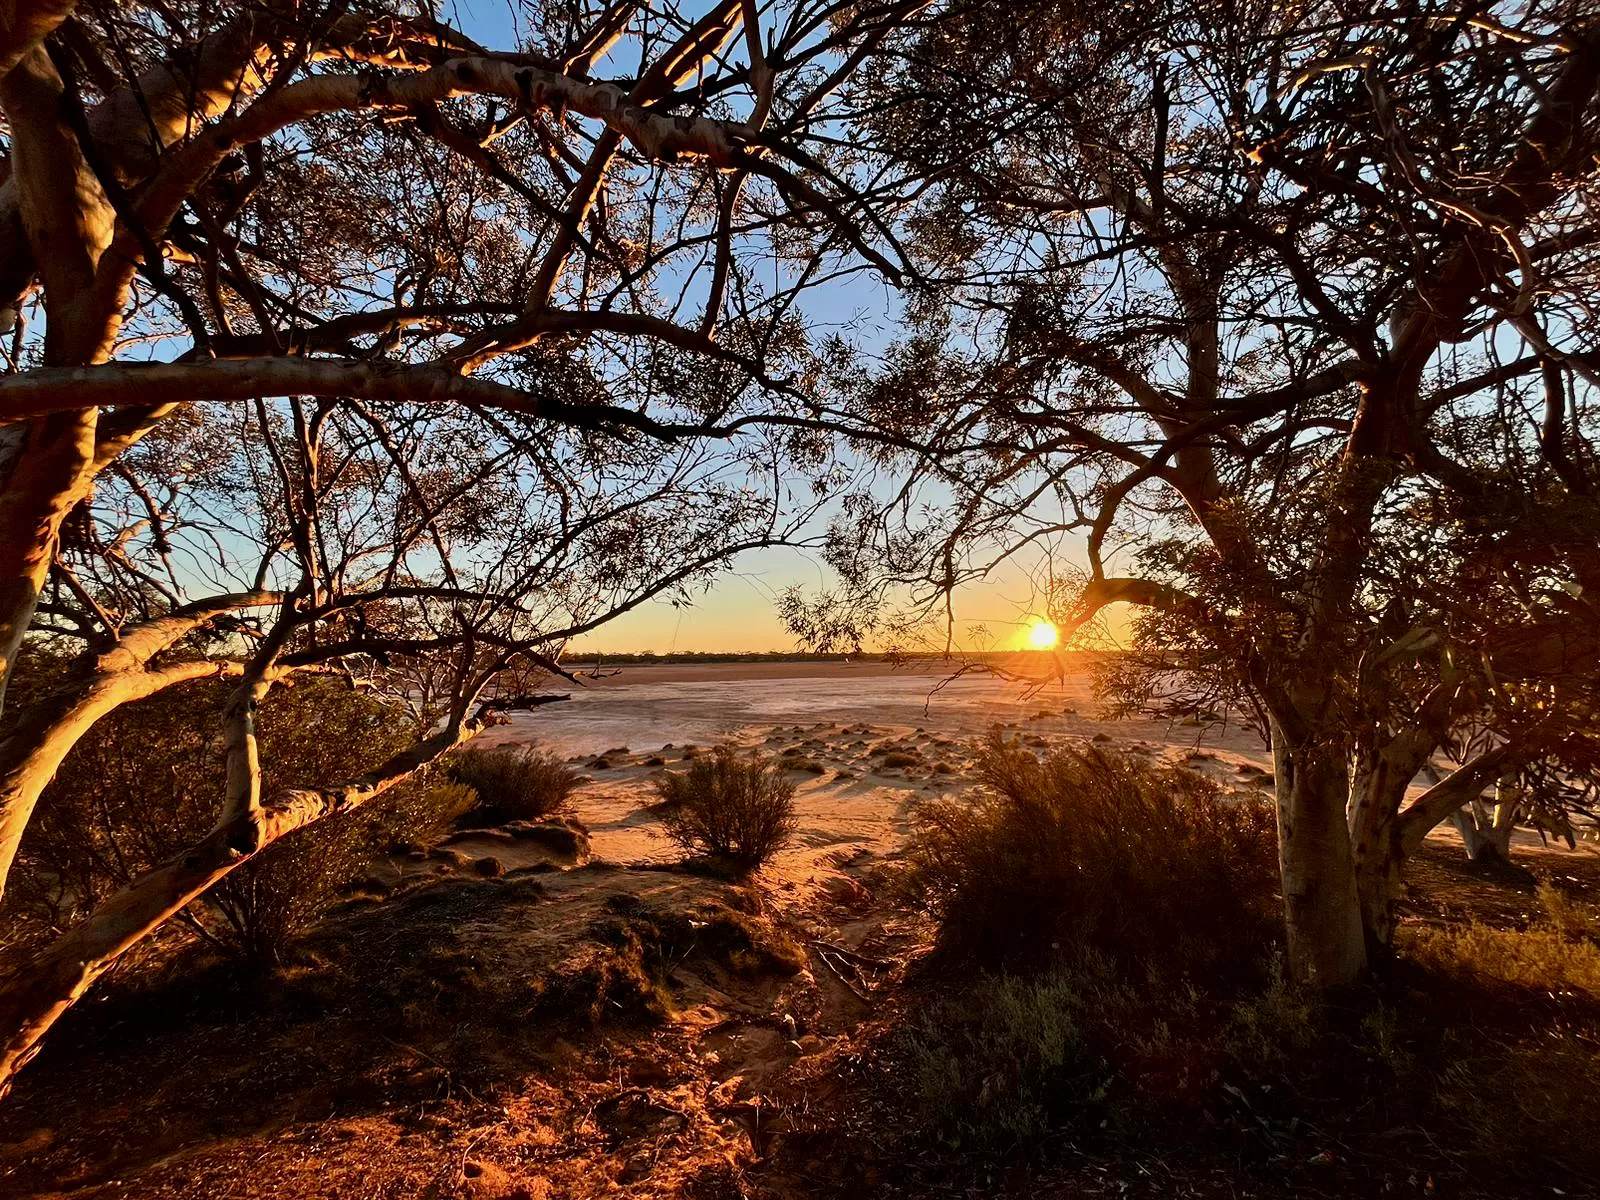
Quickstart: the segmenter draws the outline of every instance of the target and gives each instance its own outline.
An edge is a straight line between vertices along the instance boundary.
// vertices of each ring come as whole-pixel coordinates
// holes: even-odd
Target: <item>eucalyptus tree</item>
[[[67,751],[103,714],[186,680],[215,675],[237,681],[225,714],[226,802],[209,837],[108,900],[0,987],[1,1090],[51,1025],[127,948],[276,838],[373,796],[469,738],[518,700],[499,681],[557,669],[564,641],[653,596],[683,596],[739,549],[793,539],[840,475],[827,438],[845,425],[802,320],[807,290],[863,267],[894,272],[892,236],[865,211],[844,148],[818,139],[842,86],[899,19],[901,3],[731,0],[696,6],[540,4],[479,14],[517,44],[487,48],[422,5],[383,2],[12,4],[0,16],[5,168],[0,183],[0,308],[6,335],[0,390],[0,689],[32,645],[53,643],[76,657],[55,688],[6,716],[0,748],[0,893],[39,795]],[[344,786],[262,796],[253,710],[270,688],[308,670],[337,670],[429,703],[413,746]]]
[[[1257,716],[1272,745],[1290,965],[1297,978],[1325,988],[1354,983],[1388,947],[1399,864],[1432,828],[1497,780],[1557,807],[1593,797],[1600,577],[1594,288],[1600,227],[1595,210],[1600,22],[1581,6],[1416,0],[1379,9],[1340,2],[988,6],[956,1],[896,38],[862,99],[884,155],[897,160],[917,209],[902,225],[935,286],[920,293],[916,330],[870,386],[933,422],[966,466],[919,508],[909,484],[896,526],[869,516],[840,539],[838,556],[854,593],[796,617],[814,631],[868,621],[892,582],[931,604],[1008,556],[1054,544],[1087,564],[1081,578],[1059,573],[1053,604],[1058,625],[1081,634],[1114,604],[1135,605],[1136,653],[1116,666],[1124,698],[1226,701]],[[1443,777],[1418,795],[1412,780],[1435,762]]]

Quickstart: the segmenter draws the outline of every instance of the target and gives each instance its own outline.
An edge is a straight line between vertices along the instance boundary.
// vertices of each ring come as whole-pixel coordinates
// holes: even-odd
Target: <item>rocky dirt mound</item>
[[[799,1034],[795,1012],[816,1009],[816,986],[803,951],[765,911],[757,891],[678,870],[595,866],[560,872],[544,866],[487,877],[472,871],[414,882],[386,898],[354,900],[306,942],[301,963],[270,981],[240,979],[232,966],[216,964],[137,992],[116,993],[67,1024],[0,1113],[0,1196],[150,1197],[455,1196],[727,1195],[754,1144],[749,1122],[759,1106],[730,1060],[704,1044],[720,1034],[724,1052],[741,1037],[766,1053]]]

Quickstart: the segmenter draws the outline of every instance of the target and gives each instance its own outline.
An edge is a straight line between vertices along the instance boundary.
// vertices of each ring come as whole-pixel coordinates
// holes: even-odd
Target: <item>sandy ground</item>
[[[489,736],[494,742],[545,745],[564,755],[591,778],[575,797],[575,815],[589,828],[594,859],[621,864],[668,863],[679,856],[645,806],[653,799],[649,780],[719,743],[733,743],[794,763],[802,825],[799,837],[766,871],[770,881],[783,888],[841,888],[839,866],[864,856],[891,858],[904,842],[916,804],[930,797],[959,791],[978,746],[994,728],[1032,749],[1110,741],[1159,763],[1184,766],[1240,793],[1270,789],[1271,754],[1259,736],[1235,722],[1205,726],[1159,720],[1110,720],[1103,715],[1088,674],[1071,675],[1037,692],[1011,680],[975,673],[954,678],[936,663],[897,668],[885,664],[739,663],[623,667],[613,674],[562,685],[572,699],[519,715]],[[1555,855],[1568,853],[1565,847],[1543,847],[1535,833],[1518,832],[1517,849]],[[1459,846],[1455,830],[1443,826],[1433,838]],[[1582,842],[1576,853],[1600,856],[1600,842]],[[886,768],[886,753],[916,760]]]
[[[794,843],[765,872],[779,888],[845,888],[839,868],[860,857],[889,858],[903,845],[917,803],[967,787],[964,775],[978,746],[995,727],[1032,748],[1112,739],[1158,761],[1181,762],[1243,789],[1262,777],[1271,760],[1259,738],[1238,726],[1208,729],[1154,721],[1100,720],[1087,675],[1072,677],[1033,694],[1016,682],[975,674],[954,679],[935,669],[895,669],[882,664],[757,663],[634,667],[569,689],[573,699],[527,713],[492,734],[497,742],[540,744],[564,754],[592,780],[575,796],[574,813],[588,828],[595,859],[626,864],[670,862],[679,856],[645,806],[653,799],[649,780],[722,742],[752,749],[794,765],[801,829]]]
[[[891,903],[885,888],[920,803],[962,790],[974,754],[993,729],[1033,750],[1100,742],[1206,775],[1237,794],[1267,794],[1272,763],[1264,745],[1248,729],[1100,719],[1086,675],[1033,694],[1013,682],[861,665],[723,664],[635,668],[573,688],[571,702],[541,708],[491,732],[493,741],[549,745],[587,776],[571,807],[588,836],[562,839],[572,826],[465,831],[392,862],[391,897],[360,896],[319,930],[293,990],[254,1017],[246,1056],[228,1010],[166,1023],[120,1045],[110,1067],[94,1036],[56,1039],[54,1067],[25,1075],[20,1096],[0,1114],[0,1195],[107,1200],[376,1196],[521,1200],[880,1194],[897,1170],[837,1173],[870,1191],[839,1190],[827,1148],[850,1113],[848,1086],[880,1028],[890,1028],[906,974],[930,941],[929,923]],[[652,781],[724,741],[785,762],[798,786],[799,835],[749,890],[685,871],[651,811]],[[662,979],[667,1013],[658,1024],[615,1023],[577,1032],[527,1007],[539,996],[607,968],[619,946],[618,923],[685,917],[691,941],[672,950]],[[695,932],[732,905],[795,951],[793,968],[779,971],[697,945]],[[1519,833],[1519,861],[1549,874],[1596,863],[1600,843],[1548,850]],[[1437,846],[1426,865],[1451,897],[1461,892],[1459,849]],[[1113,1177],[1042,1196],[1155,1195]],[[1515,891],[1494,899],[1516,918],[1532,901]],[[759,1163],[759,1190],[745,1190],[741,1172]]]

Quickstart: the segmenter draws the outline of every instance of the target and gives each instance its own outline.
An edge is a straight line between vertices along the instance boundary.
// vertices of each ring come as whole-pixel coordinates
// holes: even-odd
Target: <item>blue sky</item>
[[[759,651],[792,649],[794,643],[777,618],[775,600],[784,590],[797,585],[813,593],[831,586],[830,572],[814,551],[783,548],[745,554],[688,608],[663,601],[647,603],[582,640],[573,650],[640,651]],[[956,634],[959,645],[975,645],[968,633],[973,626],[986,626],[989,646],[1017,648],[1043,607],[1042,589],[1031,575],[1041,573],[1040,563],[1006,565],[989,581],[966,588],[956,599]],[[852,341],[868,347],[885,344],[894,336],[898,320],[898,298],[882,281],[858,276],[815,291],[805,305],[820,334],[829,326],[850,325]],[[517,0],[454,0],[440,8],[440,14],[480,43],[499,49],[522,45],[529,26]],[[627,39],[596,70],[603,75],[608,68],[625,75],[636,69]],[[689,0],[682,7],[690,17],[708,6],[698,0]]]

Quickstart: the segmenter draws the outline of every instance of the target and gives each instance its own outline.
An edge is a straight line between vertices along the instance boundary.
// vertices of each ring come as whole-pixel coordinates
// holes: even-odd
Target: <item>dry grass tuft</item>
[[[739,758],[731,747],[721,746],[710,757],[693,761],[686,771],[668,773],[653,782],[660,799],[657,808],[669,837],[686,850],[725,858],[744,867],[757,867],[786,845],[798,827],[794,807],[795,782],[785,778],[781,769],[763,758]]]
[[[1525,929],[1508,929],[1477,923],[1460,926],[1414,926],[1403,931],[1403,947],[1408,957],[1428,968],[1453,979],[1576,996],[1600,1003],[1600,924],[1579,902],[1547,882],[1540,884],[1537,895],[1542,911],[1540,917]]]
[[[581,777],[554,753],[532,747],[508,747],[461,751],[449,761],[449,772],[456,781],[472,788],[478,797],[478,807],[468,816],[472,822],[482,825],[498,825],[517,820],[536,820],[555,814],[562,808],[581,781]]]

